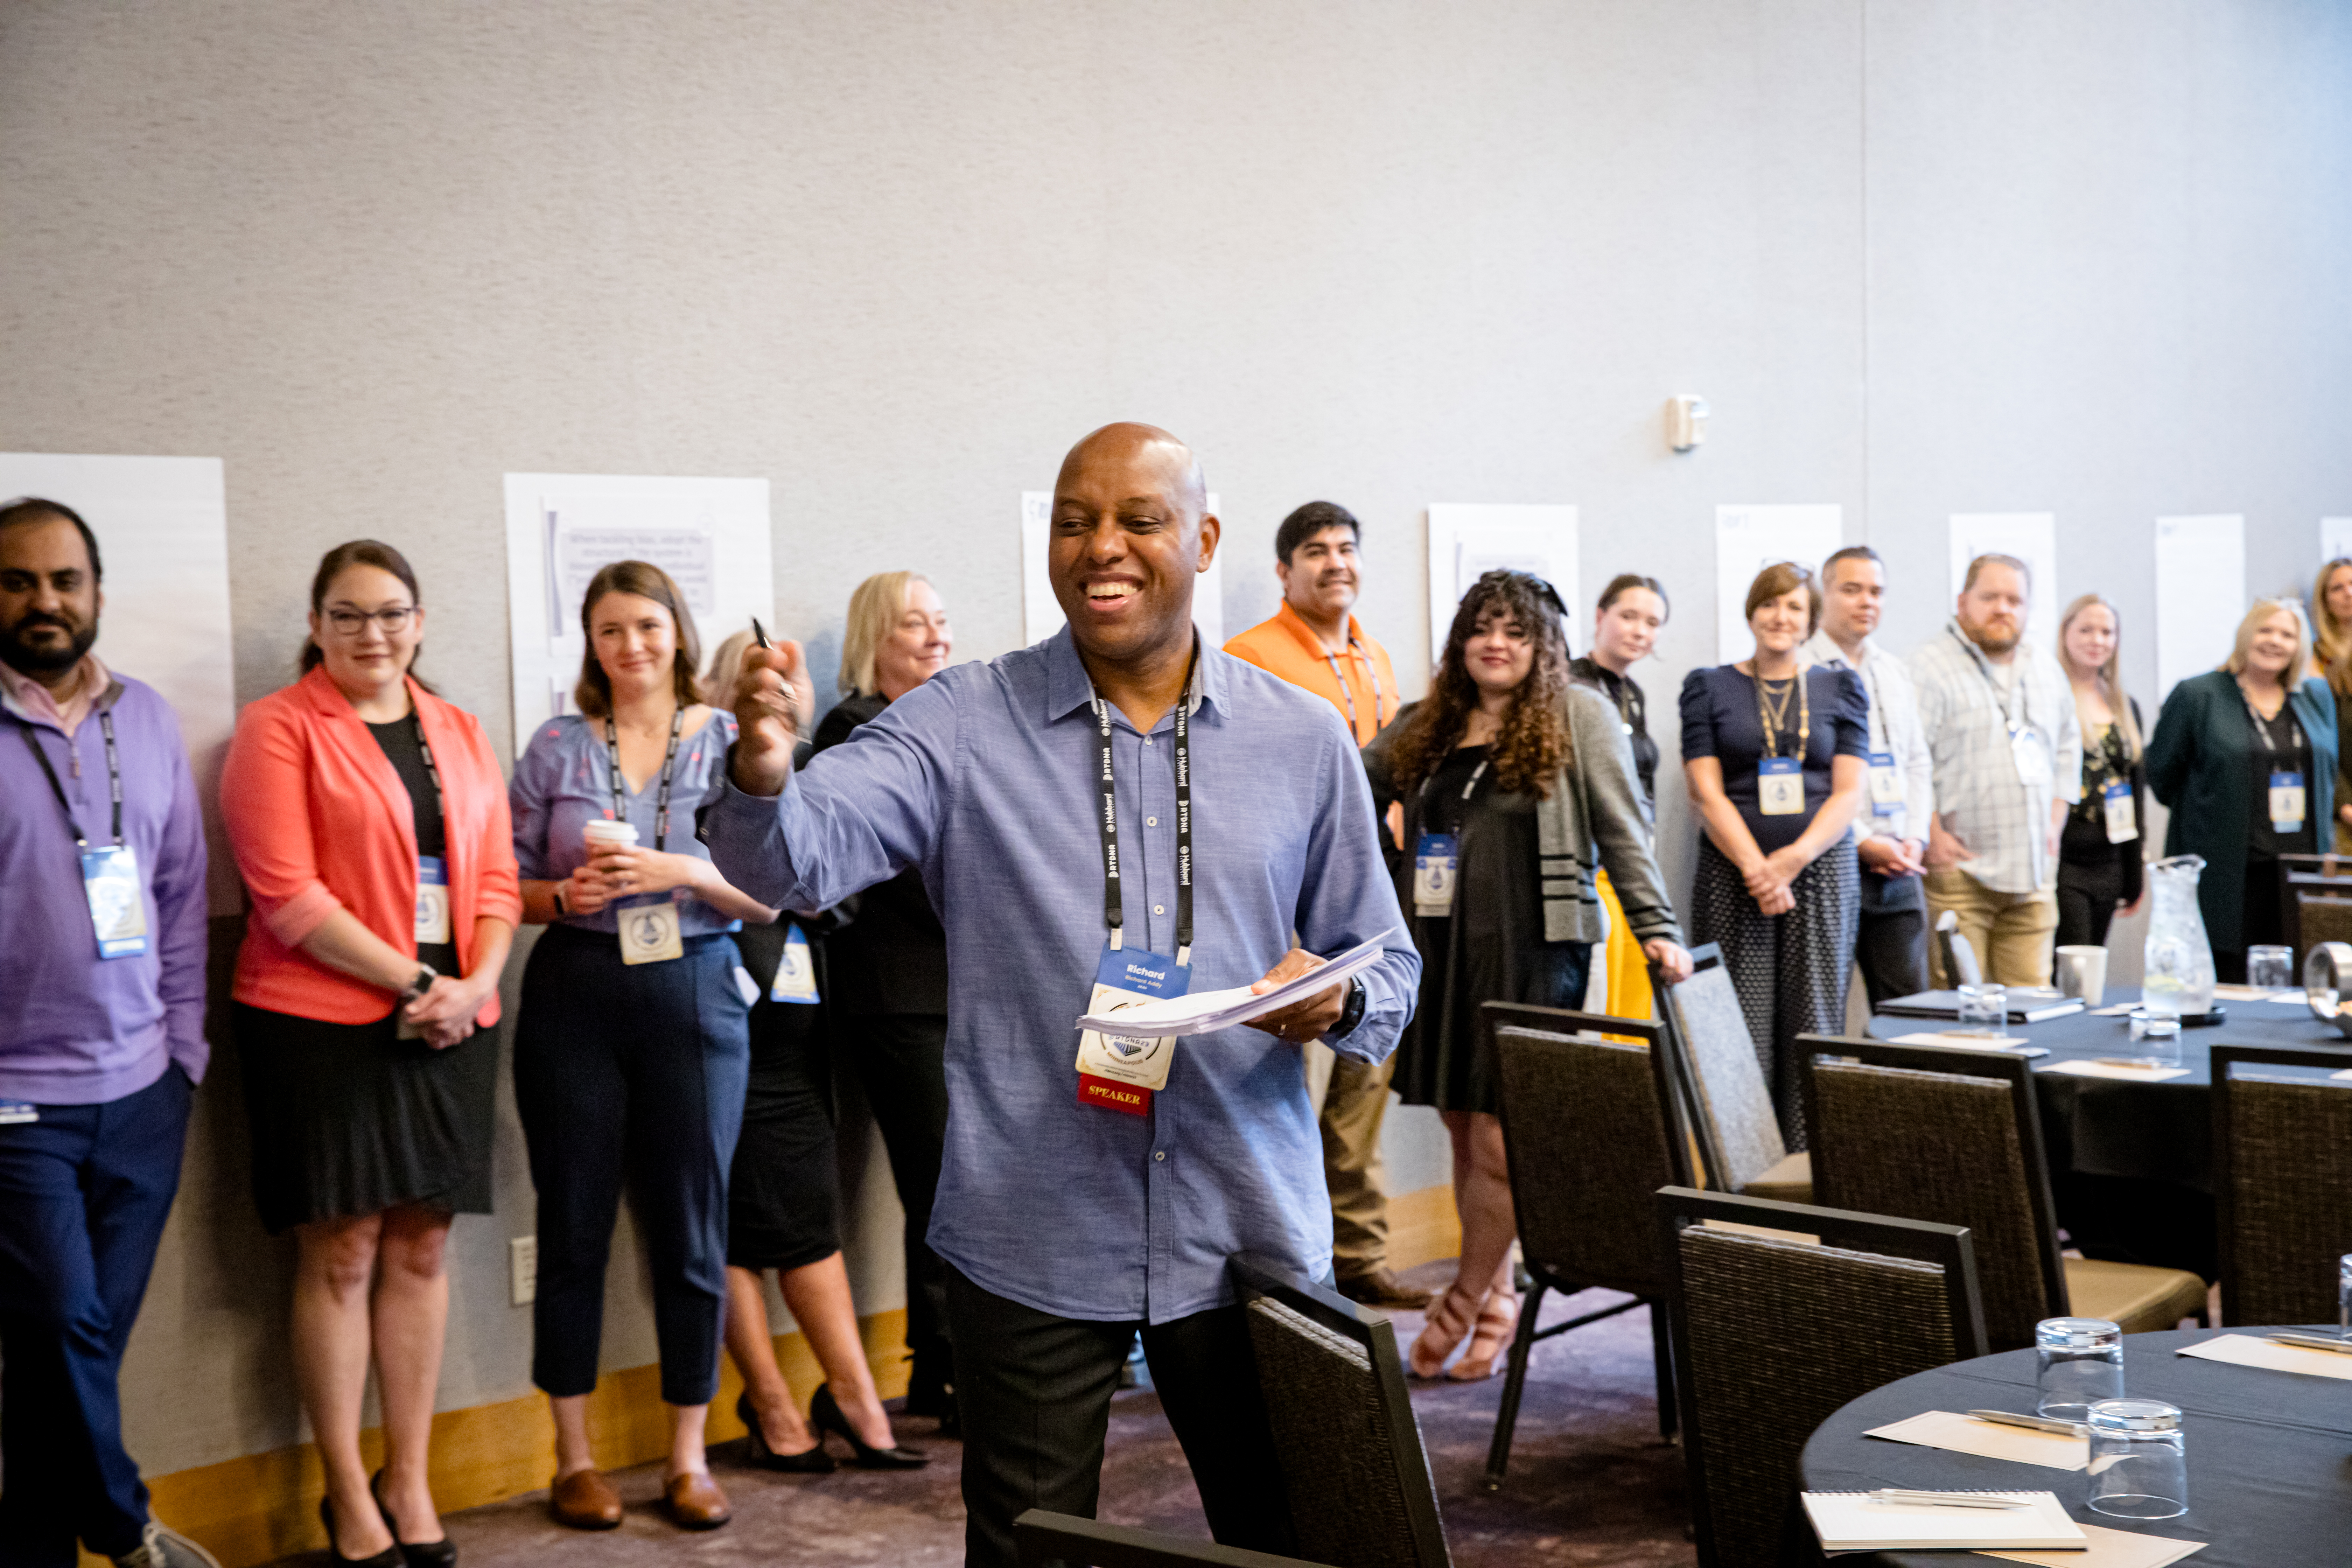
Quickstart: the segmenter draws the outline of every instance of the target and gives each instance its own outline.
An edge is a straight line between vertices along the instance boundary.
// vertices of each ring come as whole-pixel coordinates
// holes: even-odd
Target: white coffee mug
[[[2098,1007],[2103,1002],[2108,953],[2105,947],[2093,945],[2062,945],[2055,949],[2057,989],[2064,995],[2082,998],[2087,1007]]]

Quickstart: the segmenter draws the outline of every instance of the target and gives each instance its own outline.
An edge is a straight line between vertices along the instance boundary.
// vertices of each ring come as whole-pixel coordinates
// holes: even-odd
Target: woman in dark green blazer
[[[2193,852],[2208,862],[2200,885],[2200,906],[2221,981],[2243,982],[2248,947],[2283,941],[2281,854],[2313,852],[2331,829],[2338,748],[2335,697],[2323,679],[2300,679],[2309,664],[2309,633],[2296,606],[2284,600],[2258,600],[2240,627],[2234,651],[2223,668],[2181,681],[2167,698],[2146,756],[2148,784],[2171,812],[2165,843],[2167,856]]]

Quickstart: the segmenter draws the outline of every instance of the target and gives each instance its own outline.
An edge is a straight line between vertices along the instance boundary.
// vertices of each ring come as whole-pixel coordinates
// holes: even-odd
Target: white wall
[[[769,476],[775,487],[778,613],[793,631],[835,638],[848,589],[870,570],[918,565],[943,584],[966,656],[1003,652],[1019,635],[1017,504],[1080,433],[1112,417],[1150,418],[1193,441],[1227,507],[1229,626],[1271,612],[1270,534],[1293,504],[1328,495],[1365,518],[1373,572],[1365,619],[1401,655],[1425,645],[1420,510],[1432,499],[1579,503],[1587,583],[1632,568],[1664,577],[1678,611],[1646,680],[1670,750],[1681,674],[1711,658],[1712,507],[1719,500],[1833,500],[1894,566],[1898,647],[1925,635],[1944,608],[1944,517],[1952,510],[2055,510],[2066,592],[2100,584],[2124,606],[2131,679],[2149,688],[2150,518],[2161,511],[2243,510],[2254,585],[2289,586],[2309,568],[2320,514],[2352,513],[2352,450],[2336,395],[2352,354],[2352,12],[2327,0],[1549,0],[1451,6],[1289,0],[1195,5],[706,3],[17,4],[0,8],[0,420],[12,449],[203,454],[226,459],[241,698],[285,679],[315,558],[342,538],[378,533],[417,561],[436,617],[426,667],[502,736],[506,686],[499,475],[509,470]],[[133,1348],[131,1438],[151,1469],[168,1470],[296,1439],[282,1347],[284,1250],[253,1229],[231,1059],[206,1093],[183,1206]],[[528,1185],[509,1109],[497,1218],[463,1224],[445,1405],[526,1390],[528,1316],[504,1306],[504,1237],[530,1228]],[[874,1159],[855,1237],[864,1309],[897,1304],[893,1219]],[[624,1254],[606,1363],[653,1358],[642,1288]],[[1664,450],[1660,405],[1681,390],[1713,403],[1709,444],[1684,458]],[[1399,1169],[1435,1171],[1426,1115],[1399,1119]],[[1686,878],[1690,825],[1669,802],[1666,858]]]

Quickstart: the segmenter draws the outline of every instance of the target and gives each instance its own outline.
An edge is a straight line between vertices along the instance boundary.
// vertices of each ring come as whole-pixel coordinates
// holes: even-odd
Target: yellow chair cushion
[[[2207,1282],[2186,1271],[2127,1263],[2067,1257],[2063,1259],[2072,1314],[2114,1321],[2126,1333],[2175,1329],[2183,1318],[2202,1316],[2208,1309]]]
[[[1741,1195],[1768,1200],[1806,1204],[1813,1203],[1812,1176],[1809,1152],[1797,1152],[1787,1155],[1741,1189]]]

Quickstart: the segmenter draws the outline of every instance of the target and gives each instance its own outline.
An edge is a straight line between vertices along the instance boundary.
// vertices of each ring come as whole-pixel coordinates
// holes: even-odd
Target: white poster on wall
[[[2319,563],[2324,564],[2337,558],[2352,557],[2352,517],[2325,517],[2320,520],[2320,542]]]
[[[1970,562],[1986,553],[2006,554],[2023,561],[2030,571],[2031,591],[2024,636],[2030,645],[2047,650],[2055,650],[2059,617],[2064,605],[2058,585],[2053,513],[1956,513],[1950,516],[1950,595],[1956,602]]]
[[[2247,608],[2242,516],[2228,514],[2157,518],[2155,538],[2156,618],[2159,705],[2180,679],[2219,667],[2231,651],[2236,628]]]
[[[1021,547],[1024,640],[1030,646],[1046,639],[1066,624],[1066,618],[1053,592],[1048,560],[1051,533],[1052,491],[1022,491],[1021,503]],[[1221,648],[1225,639],[1223,604],[1223,548],[1199,579],[1194,590],[1194,622],[1204,646]],[[1213,492],[1205,500],[1211,515],[1220,513],[1219,497]]]
[[[766,479],[508,474],[505,480],[515,752],[520,754],[538,723],[572,710],[571,693],[579,678],[585,646],[580,620],[582,595],[597,570],[610,562],[636,558],[660,566],[677,581],[700,632],[705,656],[754,616],[774,627],[769,483]]]
[[[1572,639],[1580,620],[1579,511],[1574,505],[1535,504],[1431,503],[1427,509],[1431,665],[1440,662],[1459,600],[1485,572],[1500,569],[1528,572],[1551,582],[1567,608],[1566,624]]]
[[[100,545],[103,605],[95,652],[110,669],[152,686],[175,709],[206,817],[209,853],[208,907],[214,916],[235,915],[243,909],[241,887],[218,818],[218,777],[236,714],[226,549],[224,465],[217,458],[0,454],[0,498],[35,495],[69,506],[88,521]]]
[[[1842,506],[1834,503],[1811,504],[1721,504],[1717,509],[1717,587],[1718,662],[1731,663],[1753,654],[1754,643],[1745,614],[1746,596],[1758,574],[1767,565],[1790,561],[1818,573],[1824,559],[1843,545]]]

